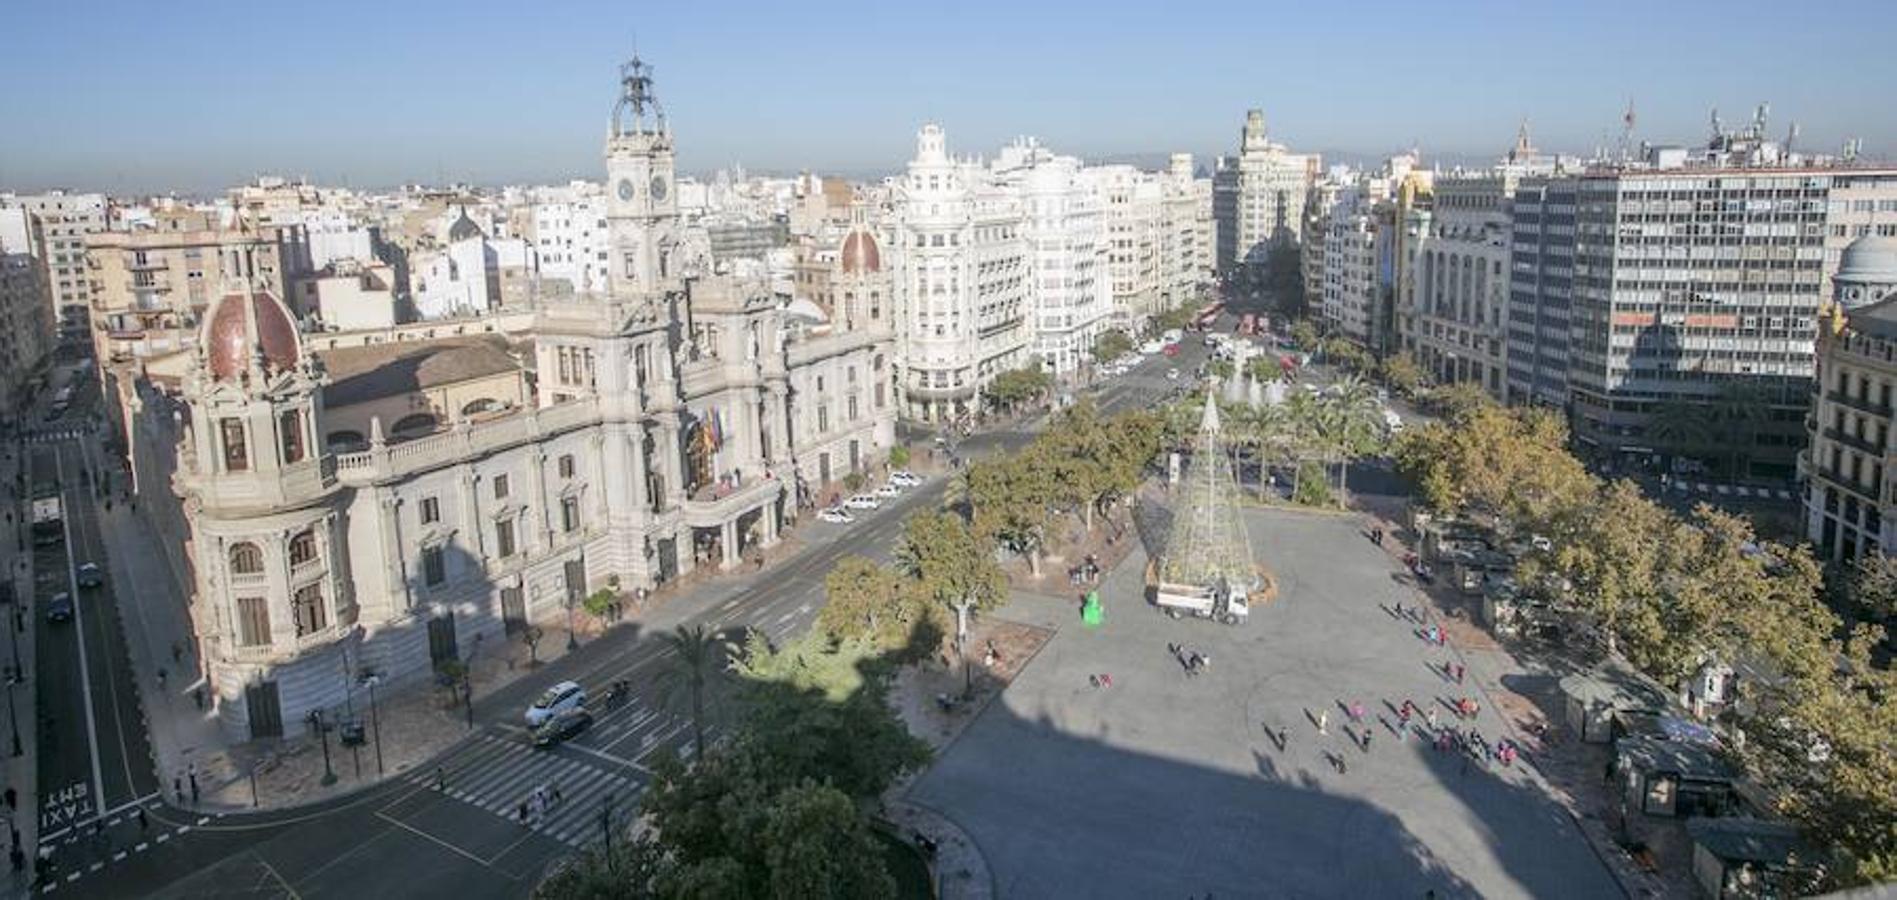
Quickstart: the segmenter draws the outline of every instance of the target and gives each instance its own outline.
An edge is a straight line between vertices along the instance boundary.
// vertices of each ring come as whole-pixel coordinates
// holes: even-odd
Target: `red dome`
[[[300,358],[300,344],[296,328],[280,301],[267,293],[228,294],[218,301],[209,316],[205,344],[210,370],[216,379],[232,378],[247,370],[252,349],[249,342],[253,333],[267,372],[280,372],[293,367]]]
[[[841,250],[841,261],[842,271],[847,274],[866,274],[878,272],[881,268],[879,249],[874,239],[867,231],[853,230],[844,240]]]

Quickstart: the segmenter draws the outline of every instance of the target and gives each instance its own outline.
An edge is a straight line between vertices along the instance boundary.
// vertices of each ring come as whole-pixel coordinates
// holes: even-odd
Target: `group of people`
[[[1209,666],[1210,659],[1209,655],[1177,643],[1169,643],[1168,649],[1175,657],[1188,677],[1193,677],[1203,673]]]
[[[551,782],[535,788],[517,807],[517,816],[521,825],[530,826],[539,822],[550,808],[560,805],[565,799],[557,782]]]
[[[1069,570],[1070,585],[1076,586],[1097,583],[1101,573],[1101,568],[1095,554],[1087,554],[1082,563]]]

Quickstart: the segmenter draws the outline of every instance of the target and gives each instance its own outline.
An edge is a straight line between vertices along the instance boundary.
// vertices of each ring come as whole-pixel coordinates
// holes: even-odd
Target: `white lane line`
[[[116,863],[122,861],[127,858],[128,854],[126,851],[121,851],[114,854],[111,860]]]
[[[143,852],[151,845],[146,842],[141,842],[134,846],[133,852]]]
[[[77,647],[82,676],[81,683],[93,781],[93,797],[103,797],[103,777],[89,667],[84,633],[84,603],[74,602],[72,606],[74,612],[73,633]],[[76,580],[76,567],[72,556],[73,548],[72,531],[73,509],[63,509],[61,519],[70,596],[76,598],[82,596]],[[64,454],[54,453],[55,474],[58,484],[66,485],[63,462]],[[60,493],[62,507],[67,505],[70,499],[63,488]]]
[[[81,877],[82,873],[77,871],[74,871],[67,876],[66,881],[70,883],[76,881]]]
[[[159,834],[155,839],[157,843],[162,843],[167,841],[173,836],[170,832]]]

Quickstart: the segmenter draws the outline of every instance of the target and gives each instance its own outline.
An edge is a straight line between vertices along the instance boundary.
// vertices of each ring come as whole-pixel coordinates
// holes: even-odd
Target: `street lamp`
[[[378,775],[385,774],[384,764],[379,732],[379,714],[376,697],[375,689],[379,682],[379,676],[374,674],[366,674],[362,680],[368,690],[371,707],[371,723]]]
[[[334,784],[338,778],[333,771],[327,737],[327,731],[321,709],[314,709],[309,712],[308,721],[317,731],[321,740],[325,767],[325,773],[321,781],[321,785],[328,786]]]
[[[605,852],[609,873],[616,873],[612,850],[611,830],[612,808],[614,800],[613,792],[609,791],[604,795],[600,821]]]
[[[568,652],[576,650],[579,646],[575,629],[574,614],[576,605],[576,598],[573,589],[569,586],[566,591],[565,606],[567,616],[568,640],[566,646]]]

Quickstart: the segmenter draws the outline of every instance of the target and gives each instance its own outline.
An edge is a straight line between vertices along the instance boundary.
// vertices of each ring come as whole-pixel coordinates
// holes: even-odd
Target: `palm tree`
[[[1692,456],[1710,446],[1714,439],[1714,420],[1707,403],[1691,398],[1678,396],[1665,400],[1657,406],[1646,428],[1646,434],[1655,444],[1660,444],[1669,455]]]
[[[702,759],[705,751],[705,694],[716,672],[722,654],[720,641],[701,624],[692,626],[679,625],[674,632],[661,633],[659,638],[664,648],[673,652],[669,665],[659,676],[662,689],[670,692],[682,687],[688,691],[694,732],[694,759]]]

